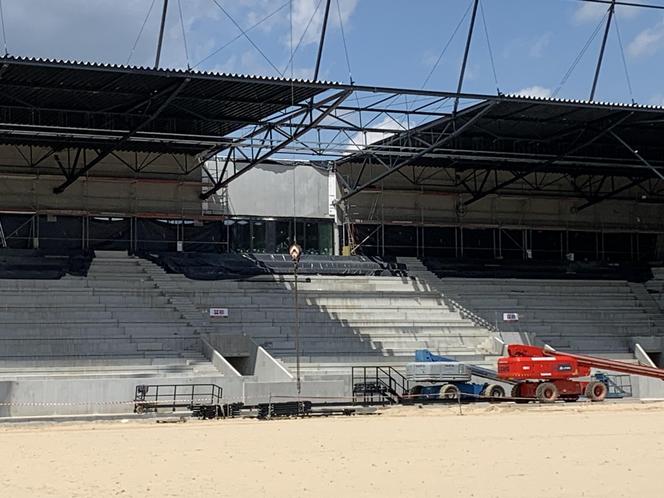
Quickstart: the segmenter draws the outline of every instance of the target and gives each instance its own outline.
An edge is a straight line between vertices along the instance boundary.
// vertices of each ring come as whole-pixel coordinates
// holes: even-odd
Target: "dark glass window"
[[[251,226],[249,221],[245,220],[234,220],[234,224],[230,225],[231,233],[231,250],[234,252],[249,252],[251,249]]]
[[[251,251],[258,253],[262,253],[266,252],[266,222],[262,221],[253,221],[251,224]]]

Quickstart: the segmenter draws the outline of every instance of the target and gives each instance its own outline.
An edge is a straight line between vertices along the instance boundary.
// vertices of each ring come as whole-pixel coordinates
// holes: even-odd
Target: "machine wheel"
[[[489,384],[484,390],[484,396],[496,398],[501,398],[505,397],[505,391],[503,387],[497,384]]]
[[[511,393],[511,397],[514,398],[519,398],[521,397],[521,393],[520,384],[517,384],[512,387]],[[518,404],[523,404],[528,403],[528,400],[519,399],[515,401]]]
[[[599,402],[604,400],[608,394],[608,390],[607,385],[600,381],[590,381],[586,387],[585,392],[585,396],[594,402]]]
[[[559,393],[558,389],[556,385],[550,382],[544,382],[539,385],[536,390],[536,397],[540,402],[549,403],[555,402],[558,399]]]
[[[452,384],[446,384],[441,387],[439,393],[439,398],[447,400],[457,400],[460,396],[460,391],[458,387]]]

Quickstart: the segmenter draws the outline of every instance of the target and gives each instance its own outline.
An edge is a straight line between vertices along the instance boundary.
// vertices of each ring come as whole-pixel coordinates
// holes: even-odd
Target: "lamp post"
[[[296,372],[296,381],[298,397],[301,393],[300,361],[299,313],[298,298],[298,275],[297,271],[302,251],[301,247],[295,242],[289,249],[289,253],[292,259],[293,263],[294,287],[294,314],[295,322],[294,326],[295,330]]]

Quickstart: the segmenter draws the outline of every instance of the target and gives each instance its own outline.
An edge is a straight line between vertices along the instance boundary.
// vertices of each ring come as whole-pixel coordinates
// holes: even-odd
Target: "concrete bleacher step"
[[[399,258],[399,261],[408,265],[409,272],[429,281],[431,285],[489,322],[497,322],[502,329],[534,334],[538,340],[545,339],[580,352],[610,351],[615,354],[630,354],[627,338],[633,336],[660,337],[664,335],[664,324],[655,306],[657,302],[650,299],[643,285],[619,280],[582,280],[475,278],[439,278],[427,269],[423,263],[415,258]],[[519,312],[519,323],[503,323],[499,320],[505,312]]]

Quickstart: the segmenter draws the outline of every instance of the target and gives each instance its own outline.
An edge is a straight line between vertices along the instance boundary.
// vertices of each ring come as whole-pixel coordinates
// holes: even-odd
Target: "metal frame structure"
[[[657,138],[664,127],[663,107],[532,98],[512,95],[490,95],[239,76],[118,66],[107,66],[5,57],[0,59],[0,144],[17,148],[26,164],[13,166],[12,172],[39,171],[46,159],[54,161],[65,180],[53,190],[58,195],[83,176],[94,174],[94,168],[110,156],[129,167],[132,178],[140,178],[145,168],[166,154],[176,161],[185,176],[201,167],[210,187],[200,194],[202,199],[208,198],[259,164],[273,160],[307,160],[321,167],[338,169],[344,190],[339,203],[384,182],[393,175],[413,190],[430,189],[460,194],[465,208],[493,194],[509,194],[515,185],[548,195],[561,195],[560,182],[568,184],[564,195],[581,199],[578,211],[637,191],[644,202],[664,202],[664,151]],[[221,174],[206,169],[206,161],[223,153],[224,167]],[[134,154],[135,160],[127,159],[126,152]]]

